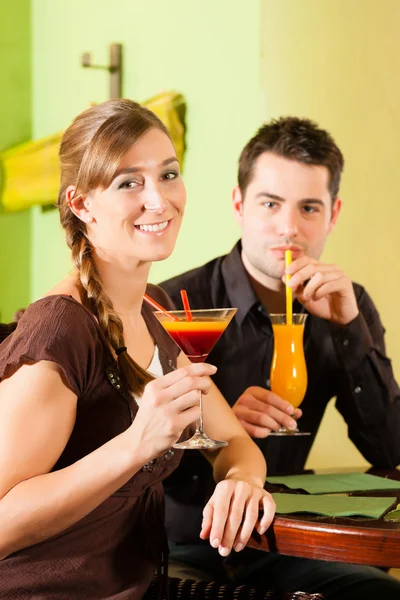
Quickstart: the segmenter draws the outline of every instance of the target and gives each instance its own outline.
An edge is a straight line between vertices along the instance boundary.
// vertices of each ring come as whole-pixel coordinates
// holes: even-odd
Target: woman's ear
[[[86,198],[80,194],[76,192],[76,187],[72,185],[67,187],[66,193],[66,197],[68,205],[72,212],[82,221],[87,224],[91,224],[94,220],[93,216],[91,216],[89,208],[89,204]]]

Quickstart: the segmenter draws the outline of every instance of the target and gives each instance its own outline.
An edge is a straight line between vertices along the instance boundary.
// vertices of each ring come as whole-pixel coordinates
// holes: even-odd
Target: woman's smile
[[[163,233],[168,227],[173,219],[168,219],[170,220],[165,220],[161,222],[135,225],[135,229],[145,234],[154,234],[159,236],[163,234]]]

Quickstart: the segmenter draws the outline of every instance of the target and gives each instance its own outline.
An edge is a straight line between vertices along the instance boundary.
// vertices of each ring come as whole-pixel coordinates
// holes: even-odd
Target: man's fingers
[[[271,429],[277,431],[281,425],[292,429],[295,429],[297,425],[294,419],[293,419],[287,414],[279,410],[272,406],[268,406],[268,413],[253,410],[245,406],[238,405],[235,409],[235,414],[240,420],[244,420],[253,425]]]
[[[336,285],[332,287],[332,291],[339,291],[345,286],[346,278],[340,270],[327,273],[318,272],[312,277],[304,288],[302,294],[303,298],[308,299],[315,298],[316,291],[320,288],[325,284],[329,282],[336,282]],[[342,281],[344,285],[340,285]]]
[[[281,398],[276,394],[268,390],[261,390],[266,393],[256,395],[249,389],[241,396],[238,404],[244,404],[250,408],[261,412],[265,412],[268,406],[273,406],[283,412],[289,414],[293,414],[293,406],[285,400]]]
[[[239,419],[239,421],[245,430],[251,437],[259,439],[263,439],[265,438],[270,434],[271,430],[268,428],[264,428],[249,424],[245,421]]]
[[[296,421],[302,417],[302,410],[298,408],[297,407],[294,411],[293,417]]]
[[[319,286],[313,291],[308,295],[307,293],[306,299],[312,299],[316,301],[330,294],[340,292],[345,289],[347,281],[347,277],[343,277],[329,281],[321,282]]]
[[[309,256],[305,254],[299,258],[293,260],[291,264],[287,266],[285,270],[287,274],[293,275],[301,269],[309,265],[318,264],[318,260],[310,258]]]
[[[239,420],[244,421],[252,425],[275,430],[279,429],[280,423],[272,417],[267,414],[257,411],[250,409],[246,406],[239,406],[235,408],[235,414]]]
[[[320,269],[327,270],[334,268],[337,266],[326,263],[320,262],[307,256],[304,256],[299,259],[294,260],[290,265],[285,268],[285,275],[290,275],[291,278],[297,277],[300,272],[302,276],[306,274],[306,279],[312,276],[313,272]]]
[[[321,263],[314,264],[308,265],[298,271],[291,277],[287,283],[288,286],[294,289],[304,285],[304,282],[308,282],[307,285],[318,275],[320,277],[327,277],[330,273],[334,273],[343,275],[343,272],[335,265],[328,265]]]

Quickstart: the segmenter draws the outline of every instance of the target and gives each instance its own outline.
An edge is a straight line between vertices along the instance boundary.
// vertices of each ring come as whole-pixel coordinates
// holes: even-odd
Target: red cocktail
[[[236,312],[236,308],[222,309],[193,310],[189,312],[182,310],[165,312],[157,311],[153,313],[175,342],[187,356],[191,362],[204,362],[217,341],[226,328]],[[189,440],[175,444],[175,447],[187,449],[206,449],[219,448],[227,445],[227,442],[213,440],[206,435],[203,430],[203,421],[201,416],[194,435]],[[202,397],[200,391],[200,408],[202,408]]]
[[[199,317],[197,321],[166,321],[162,323],[166,330],[177,344],[192,362],[204,362],[213,347],[226,328],[227,324],[225,321],[213,320],[205,318],[202,321]]]

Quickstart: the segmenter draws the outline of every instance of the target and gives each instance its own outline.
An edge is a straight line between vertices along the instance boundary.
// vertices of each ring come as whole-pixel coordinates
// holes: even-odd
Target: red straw
[[[143,299],[149,303],[152,307],[159,311],[166,313],[169,317],[175,321],[176,321],[180,320],[174,315],[168,311],[149,296],[147,294],[143,294]]]
[[[180,292],[184,308],[186,315],[187,320],[189,323],[193,319],[187,294],[186,290],[182,289]]]

